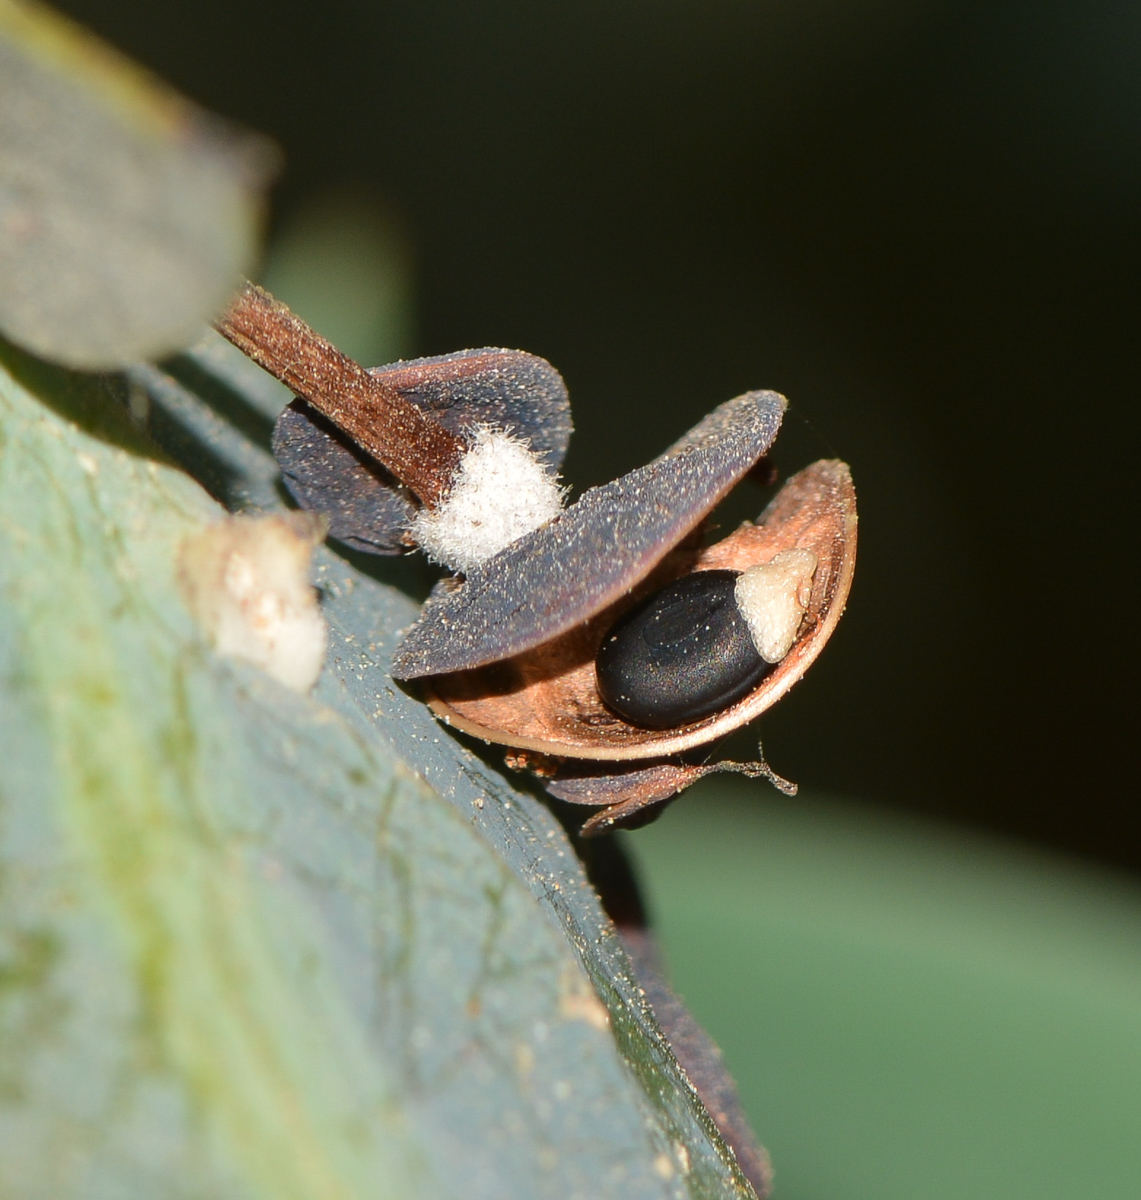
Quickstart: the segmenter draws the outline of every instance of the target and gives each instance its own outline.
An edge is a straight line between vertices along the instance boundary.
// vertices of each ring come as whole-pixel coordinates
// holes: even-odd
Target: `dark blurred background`
[[[61,6],[213,109],[274,135],[287,153],[273,218],[281,239],[329,195],[351,196],[396,235],[416,299],[396,352],[431,353],[487,344],[526,348],[552,359],[570,383],[577,430],[565,473],[577,488],[603,481],[652,457],[714,404],[751,387],[777,387],[793,400],[778,460],[786,470],[832,454],[851,462],[861,501],[861,555],[850,610],[821,663],[763,723],[766,749],[778,771],[810,786],[973,823],[1141,869],[1133,741],[1137,663],[1133,447],[1138,425],[1138,277],[1141,260],[1141,7],[1107,0],[573,0],[370,0],[150,0],[65,0]],[[733,501],[732,521],[760,509],[758,495]]]

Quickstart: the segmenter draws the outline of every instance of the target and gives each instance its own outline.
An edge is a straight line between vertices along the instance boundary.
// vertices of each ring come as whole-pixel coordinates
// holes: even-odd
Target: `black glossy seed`
[[[605,703],[627,721],[642,728],[665,729],[695,721],[725,708],[749,692],[772,667],[759,656],[734,597],[737,571],[719,570],[692,573],[672,583],[622,617],[605,637],[595,662],[599,692]]]

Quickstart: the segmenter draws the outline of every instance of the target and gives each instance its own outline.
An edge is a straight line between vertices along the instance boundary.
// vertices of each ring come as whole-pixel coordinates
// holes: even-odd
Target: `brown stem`
[[[466,448],[464,442],[337,349],[263,289],[247,282],[214,327],[240,350],[317,409],[406,485],[427,506],[436,507],[448,490]]]

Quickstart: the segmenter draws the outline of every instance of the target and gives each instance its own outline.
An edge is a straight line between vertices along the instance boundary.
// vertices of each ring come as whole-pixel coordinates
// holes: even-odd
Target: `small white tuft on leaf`
[[[411,527],[412,536],[432,559],[455,570],[469,572],[515,541],[550,520],[561,512],[563,495],[556,478],[540,461],[525,442],[499,430],[483,427],[477,428],[445,498],[435,510],[425,508],[416,514]]]
[[[218,653],[254,663],[287,687],[305,693],[313,687],[325,661],[327,630],[308,576],[312,553],[327,531],[327,520],[312,513],[296,512],[265,517],[229,517],[185,540],[180,551],[178,578],[186,604]]]
[[[779,553],[768,563],[752,567],[741,574],[735,585],[735,599],[748,627],[757,651],[766,662],[776,664],[785,658],[794,642],[810,600],[812,579],[818,564],[817,556],[806,549],[794,548]]]

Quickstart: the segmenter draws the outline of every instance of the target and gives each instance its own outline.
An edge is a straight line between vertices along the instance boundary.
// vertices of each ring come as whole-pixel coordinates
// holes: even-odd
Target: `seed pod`
[[[691,538],[644,556],[644,575],[627,592],[550,640],[485,666],[435,675],[424,682],[430,706],[447,724],[485,740],[514,747],[516,764],[531,765],[550,778],[549,790],[565,799],[606,808],[584,828],[585,834],[602,832],[683,789],[711,769],[744,770],[774,778],[766,764],[720,764],[698,767],[663,761],[704,747],[757,718],[793,686],[817,657],[839,621],[851,585],[856,549],[856,504],[850,474],[844,463],[826,460],[810,466],[787,482],[756,523],[746,523],[718,544],[702,548]],[[624,614],[661,587],[696,571],[748,572],[791,551],[806,551],[816,562],[804,592],[802,613],[787,653],[745,693],[720,709],[667,728],[646,728],[623,718],[606,704],[598,688],[595,663],[601,645]],[[448,597],[451,612],[458,611],[463,589]],[[576,782],[567,786],[571,767]]]
[[[487,348],[369,368],[369,372],[456,435],[478,426],[492,426],[525,440],[540,461],[554,472],[563,461],[571,431],[569,400],[561,374],[545,360],[520,351]],[[329,516],[330,535],[360,551],[388,555],[403,553],[415,546],[406,535],[417,508],[399,482],[350,437],[303,399],[297,399],[281,414],[274,429],[273,448],[287,487],[300,506]]]
[[[672,549],[699,528],[704,518],[769,449],[779,429],[787,401],[776,393],[757,391],[722,404],[658,459],[603,487],[593,488],[551,522],[518,540],[467,576],[463,586],[434,594],[401,645],[392,667],[399,680],[467,670],[539,647],[587,622],[637,588]]]
[[[583,830],[597,833],[634,819],[710,770],[740,770],[794,791],[762,762],[689,765],[679,758],[759,716],[802,676],[836,626],[850,588],[856,545],[855,497],[845,464],[821,461],[790,480],[755,525],[747,523],[719,544],[702,549],[699,533],[707,514],[741,478],[758,470],[779,429],[786,402],[773,392],[751,392],[720,406],[657,460],[559,510],[559,499],[537,494],[521,518],[518,487],[496,458],[485,472],[467,470],[485,440],[522,435],[539,454],[527,471],[542,476],[561,459],[570,428],[565,389],[550,364],[513,351],[472,351],[365,372],[261,289],[246,284],[216,327],[237,346],[304,398],[282,416],[274,446],[298,501],[330,515],[334,537],[385,554],[410,546],[416,533],[452,547],[431,552],[466,573],[438,586],[395,656],[392,675],[399,679],[425,678],[427,698],[441,719],[479,737],[516,748],[512,758],[546,776],[553,795],[604,808]],[[651,621],[618,620],[646,598]],[[715,605],[706,580],[682,580],[698,572],[721,577]],[[667,624],[686,612],[705,632]],[[411,531],[408,492],[422,504]],[[605,639],[615,648],[601,656],[602,688],[595,663]],[[652,596],[668,584],[681,591]]]
[[[631,761],[675,755],[705,744],[756,718],[788,691],[817,656],[839,620],[851,584],[856,544],[855,498],[848,469],[844,463],[824,459],[789,479],[756,524],[745,523],[720,543],[704,548],[687,545],[663,556],[638,587],[586,621],[539,646],[481,668],[438,675],[429,680],[432,708],[454,726],[487,740],[559,758]],[[659,730],[639,728],[607,709],[596,687],[595,660],[604,637],[627,610],[658,587],[695,570],[747,570],[793,548],[809,550],[818,560],[799,634],[787,655],[746,695],[722,710],[685,725]]]

